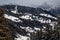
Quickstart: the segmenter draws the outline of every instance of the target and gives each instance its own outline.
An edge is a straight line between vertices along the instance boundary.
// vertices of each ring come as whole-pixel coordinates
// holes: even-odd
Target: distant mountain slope
[[[14,37],[16,36],[19,37],[17,35],[19,34],[22,38],[22,36],[28,38],[30,36],[28,34],[32,33],[30,32],[35,32],[36,30],[40,30],[40,28],[43,28],[45,23],[49,23],[51,26],[55,26],[53,25],[56,24],[57,19],[56,16],[49,12],[40,8],[36,8],[23,6],[15,5],[2,5],[4,6],[0,6],[2,8],[5,10],[5,14],[4,15],[7,20],[8,24],[9,25],[11,30]],[[21,38],[20,37],[20,39],[21,39]],[[24,40],[24,39],[23,38],[23,40]]]
[[[38,8],[40,8],[44,10],[48,11],[54,15],[57,16],[59,13],[60,15],[60,7],[55,6],[55,7],[46,3],[44,3],[44,4],[37,7]]]

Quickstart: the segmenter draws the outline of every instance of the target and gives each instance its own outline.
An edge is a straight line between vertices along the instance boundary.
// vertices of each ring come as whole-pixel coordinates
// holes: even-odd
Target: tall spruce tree
[[[11,32],[8,27],[6,23],[6,20],[4,16],[4,12],[0,7],[0,40],[12,40]]]

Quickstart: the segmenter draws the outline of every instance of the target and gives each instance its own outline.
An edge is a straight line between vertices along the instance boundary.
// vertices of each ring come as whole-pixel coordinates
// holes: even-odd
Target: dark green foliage
[[[53,27],[48,24],[46,22],[44,26],[47,28],[40,29],[42,30],[35,32],[37,33],[31,33],[30,40],[60,40],[60,16],[58,16],[57,19],[57,25],[54,26],[54,30],[51,28]],[[43,30],[44,30],[44,31],[43,32]]]
[[[12,40],[11,32],[8,27],[6,23],[6,20],[4,16],[4,12],[0,7],[0,40]]]

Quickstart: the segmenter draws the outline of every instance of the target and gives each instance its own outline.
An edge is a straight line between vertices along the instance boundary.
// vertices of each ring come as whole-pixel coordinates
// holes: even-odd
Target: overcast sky
[[[9,3],[21,5],[28,6],[38,6],[43,4],[46,3],[50,5],[56,6],[60,6],[60,0],[0,0],[0,5],[3,4],[9,4]]]

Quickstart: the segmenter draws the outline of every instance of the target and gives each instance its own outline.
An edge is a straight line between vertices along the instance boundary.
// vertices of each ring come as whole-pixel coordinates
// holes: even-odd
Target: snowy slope
[[[21,6],[19,7],[17,6],[17,8],[16,8],[16,6],[10,9],[7,8],[7,6],[2,7],[6,10],[6,13],[4,15],[7,20],[10,20],[10,22],[8,21],[8,23],[10,23],[12,26],[15,26],[15,27],[12,27],[13,29],[12,29],[15,32],[15,36],[17,36],[17,38],[15,38],[15,40],[28,40],[31,32],[36,32],[37,30],[40,30],[42,28],[42,29],[46,27],[44,27],[44,23],[49,23],[51,26],[53,26],[53,28],[52,29],[54,29],[54,26],[57,22],[56,22],[57,18],[54,16],[51,15],[52,14],[46,13],[45,11],[42,10],[42,9],[37,9],[37,8],[24,7],[24,6]],[[26,10],[24,11],[24,9],[22,9],[22,8],[25,8]],[[21,8],[20,10],[17,9],[17,8]],[[21,35],[25,33],[25,35]],[[38,10],[37,12],[36,10]],[[19,32],[21,32],[21,34]],[[13,9],[13,8],[15,8]],[[27,10],[27,9],[29,9]],[[18,11],[20,11],[18,12]],[[18,31],[18,30],[20,30]],[[10,7],[10,6],[9,6]],[[7,11],[8,10],[8,11]],[[29,10],[29,11],[28,10]],[[38,14],[37,14],[38,13]]]

